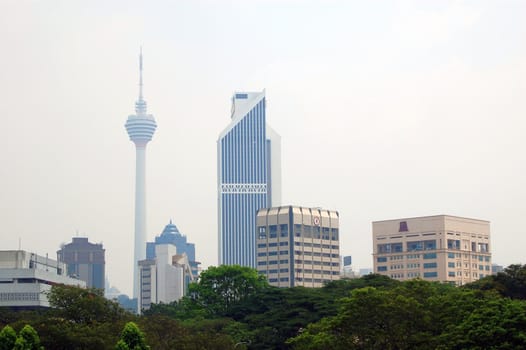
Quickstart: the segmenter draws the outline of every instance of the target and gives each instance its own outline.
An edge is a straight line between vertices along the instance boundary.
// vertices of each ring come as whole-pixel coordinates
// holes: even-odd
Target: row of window
[[[422,241],[416,241],[406,242],[406,251],[408,252],[428,250],[436,250],[437,248],[436,240],[424,240]],[[400,253],[404,251],[402,242],[396,243],[377,244],[377,251],[379,254],[394,253]],[[489,247],[488,243],[471,242],[471,252],[489,252]],[[451,250],[461,250],[461,241],[459,240],[447,239],[447,248]],[[465,242],[464,247],[463,245],[464,250],[469,250],[468,243],[469,242]]]
[[[325,274],[329,275],[330,274],[335,275],[339,275],[339,271],[326,271],[320,270],[302,269],[295,269],[295,273],[299,274],[303,273],[306,274]]]
[[[268,243],[260,243],[256,246],[259,248],[266,248],[267,246],[270,247],[276,247],[278,246],[278,242],[272,242]],[[288,246],[288,241],[281,241],[283,242],[279,242],[279,246]]]
[[[309,264],[314,265],[333,266],[338,266],[340,265],[339,262],[316,261],[306,260],[300,260],[298,259],[294,261],[296,265],[297,264],[304,264],[308,265]]]
[[[39,293],[29,292],[10,292],[8,293],[0,293],[0,301],[38,301],[39,299]]]
[[[317,248],[330,249],[335,249],[335,250],[339,249],[339,246],[337,245],[320,244],[304,242],[295,241],[295,246],[300,246]]]
[[[283,260],[272,260],[268,261],[268,265],[275,265],[279,263],[280,264],[288,264],[289,262],[288,258]],[[259,261],[258,264],[258,266],[262,266],[267,265],[267,261]]]
[[[438,273],[436,272],[424,272],[423,277],[426,278],[431,278],[438,277]],[[417,278],[421,276],[419,272],[410,272],[406,274],[408,278]],[[404,273],[395,273],[388,275],[392,278],[398,279],[400,278],[404,278]]]
[[[294,253],[297,255],[313,256],[318,257],[326,257],[339,258],[339,254],[321,253],[320,252],[300,251],[296,250]]]
[[[433,262],[429,263],[424,263],[423,266],[424,269],[428,269],[437,268],[437,264],[436,262]],[[391,270],[403,269],[405,268],[404,264],[396,264],[394,265],[389,266],[390,271]],[[407,264],[407,268],[417,268],[421,267],[419,263],[409,263],[411,264]],[[388,266],[378,266],[377,269],[378,272],[384,272],[388,270]]]
[[[317,239],[334,240],[339,240],[339,233],[337,228],[332,228],[316,226],[294,224],[294,235],[297,237],[313,238]],[[287,224],[282,224],[280,225],[269,225],[267,231],[267,227],[262,226],[258,228],[259,239],[273,238],[282,237],[287,237],[289,233],[288,226]]]

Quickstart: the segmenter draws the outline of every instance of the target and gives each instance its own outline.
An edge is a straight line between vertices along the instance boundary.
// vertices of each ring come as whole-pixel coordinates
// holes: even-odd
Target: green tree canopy
[[[36,331],[33,327],[29,325],[25,325],[19,333],[14,346],[13,350],[40,350],[44,348],[41,345],[40,339]]]
[[[17,337],[15,330],[10,326],[6,324],[0,332],[0,350],[12,350],[15,344]]]
[[[48,295],[49,304],[57,311],[58,316],[77,323],[112,322],[123,319],[127,316],[127,312],[123,309],[115,302],[104,298],[102,289],[89,289],[72,286],[58,285],[54,285]]]
[[[120,339],[116,345],[115,350],[149,350],[150,348],[146,343],[144,335],[142,332],[134,322],[127,322],[122,332]]]
[[[218,267],[210,267],[205,271],[200,274],[199,281],[190,285],[189,290],[191,299],[212,315],[222,315],[235,303],[243,300],[263,289],[269,286],[265,276],[259,275],[255,269],[248,267],[244,267],[237,265],[222,265]]]

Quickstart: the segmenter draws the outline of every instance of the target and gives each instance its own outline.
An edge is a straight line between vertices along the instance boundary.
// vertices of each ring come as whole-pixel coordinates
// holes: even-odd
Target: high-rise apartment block
[[[187,238],[185,235],[181,234],[175,224],[170,220],[169,224],[167,225],[159,236],[156,236],[154,242],[147,242],[146,249],[146,259],[155,259],[155,246],[161,244],[172,244],[176,246],[177,254],[181,255],[184,253],[187,257],[194,277],[197,277],[199,273],[199,268],[200,262],[196,261],[195,254],[195,244],[187,242]]]
[[[265,92],[251,92],[235,93],[232,99],[231,124],[221,133],[217,142],[218,160],[218,220],[219,264],[231,265],[235,264],[256,268],[256,262],[256,212],[261,208],[279,205],[280,201],[280,185],[281,179],[280,170],[280,137],[266,124],[266,106]]]
[[[263,208],[258,211],[256,228],[257,236],[257,268],[258,272],[266,275],[271,285],[282,287],[304,286],[309,287],[321,287],[326,282],[339,279],[340,275],[339,230],[339,212],[317,208],[309,208],[294,206],[283,206],[281,207]]]
[[[86,283],[79,279],[69,277],[65,274],[64,265],[62,262],[32,253],[20,250],[13,250],[9,251],[0,251],[0,307],[24,308],[34,308],[49,307],[50,305],[46,294],[51,290],[51,286],[57,284],[72,285],[80,287],[86,287]]]
[[[89,243],[88,238],[82,237],[74,237],[71,243],[63,245],[57,253],[58,260],[66,264],[67,275],[84,280],[89,288],[95,288],[104,289],[105,285],[105,251],[102,244]]]
[[[194,280],[189,262],[186,254],[177,254],[177,250],[174,244],[169,243],[155,245],[155,258],[138,261],[140,281],[140,292],[138,300],[138,311],[150,309],[152,303],[169,303],[181,299],[186,293],[189,283]]]
[[[400,280],[419,278],[432,281],[440,281],[460,285],[474,281],[491,274],[490,224],[488,221],[445,215],[420,217],[372,222],[373,242],[374,272]]]

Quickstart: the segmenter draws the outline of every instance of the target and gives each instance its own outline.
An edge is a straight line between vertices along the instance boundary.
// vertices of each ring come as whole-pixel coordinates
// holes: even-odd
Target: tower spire
[[[136,111],[137,115],[145,115],[147,110],[147,105],[143,98],[143,61],[142,46],[140,47],[139,64],[139,95],[138,99],[136,103]]]
[[[140,101],[143,100],[143,74],[142,76],[143,68],[143,61],[142,50],[142,46],[140,47],[139,66],[140,73],[139,86],[139,99]]]

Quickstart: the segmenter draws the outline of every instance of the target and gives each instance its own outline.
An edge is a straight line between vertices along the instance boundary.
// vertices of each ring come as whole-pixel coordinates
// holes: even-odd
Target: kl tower
[[[139,83],[139,97],[135,104],[135,108],[136,114],[128,117],[125,127],[129,136],[131,141],[135,144],[136,152],[136,175],[135,198],[135,224],[134,253],[133,298],[139,298],[139,290],[138,261],[145,259],[146,255],[146,176],[145,172],[146,158],[146,147],[148,143],[152,138],[157,126],[153,115],[147,113],[147,105],[143,97],[142,60],[142,47],[139,58],[139,68],[140,72]]]

